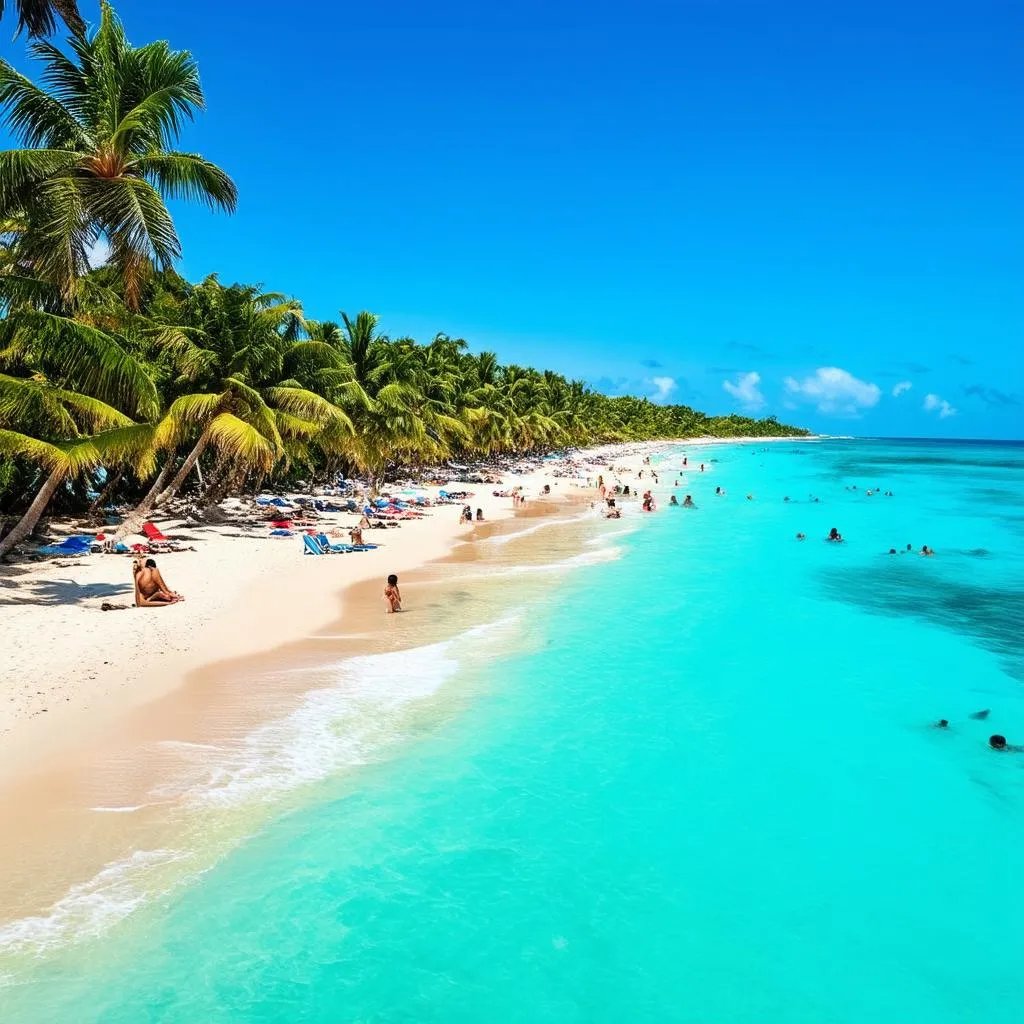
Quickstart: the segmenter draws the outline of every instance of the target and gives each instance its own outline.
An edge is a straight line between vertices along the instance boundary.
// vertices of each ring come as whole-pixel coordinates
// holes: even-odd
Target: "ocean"
[[[43,918],[0,929],[0,945],[18,953],[1,960],[0,1020],[14,1022],[665,1022],[862,1024],[1024,1021],[1024,754],[990,750],[990,733],[1024,745],[1024,444],[943,441],[834,440],[668,449],[653,459],[661,477],[698,506],[560,522],[497,541],[507,568],[461,572],[431,596],[431,612],[467,627],[431,644],[322,666],[314,694],[293,714],[246,739],[247,762],[221,769],[202,796],[209,804],[262,802],[252,827],[186,880],[147,891],[131,871],[190,857],[188,847],[139,852],[144,863],[114,865]],[[835,526],[844,543],[824,541]]]

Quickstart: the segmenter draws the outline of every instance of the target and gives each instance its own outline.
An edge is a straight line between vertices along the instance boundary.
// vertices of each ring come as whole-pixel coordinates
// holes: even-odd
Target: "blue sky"
[[[1024,69],[1019,58],[1024,6],[1017,2],[819,2],[712,0],[470,3],[397,0],[382,4],[122,0],[118,8],[134,43],[161,37],[196,53],[210,106],[182,142],[226,167],[240,186],[240,208],[233,218],[176,206],[188,275],[258,282],[300,297],[311,315],[329,318],[366,307],[381,314],[386,331],[426,339],[443,330],[511,361],[555,369],[601,387],[682,401],[707,410],[769,413],[825,431],[871,435],[1024,437],[1024,302]],[[24,67],[23,45],[4,39],[0,53]],[[95,20],[98,4],[83,0],[83,13]]]

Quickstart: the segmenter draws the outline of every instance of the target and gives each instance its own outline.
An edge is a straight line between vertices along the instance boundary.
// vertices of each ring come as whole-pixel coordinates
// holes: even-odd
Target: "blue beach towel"
[[[58,544],[39,548],[37,553],[51,555],[79,555],[89,553],[94,539],[88,536],[69,536]]]

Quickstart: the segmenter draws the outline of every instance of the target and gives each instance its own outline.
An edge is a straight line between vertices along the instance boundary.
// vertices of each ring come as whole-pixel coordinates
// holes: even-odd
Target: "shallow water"
[[[1024,944],[1017,927],[1024,910],[1024,755],[991,753],[985,741],[992,731],[1024,743],[1024,446],[968,443],[841,441],[691,450],[710,470],[687,473],[678,494],[692,493],[699,507],[588,525],[593,543],[566,573],[510,573],[478,584],[471,573],[437,599],[449,612],[467,600],[495,624],[440,644],[326,667],[323,684],[296,713],[255,733],[205,779],[196,801],[255,800],[302,790],[198,876],[147,902],[128,865],[116,865],[83,896],[94,906],[117,903],[116,924],[86,916],[96,937],[68,945],[77,922],[54,933],[50,917],[0,935],[22,952],[0,999],[4,1021],[662,1021],[931,1022],[1024,1019]],[[503,546],[556,543],[559,526]],[[152,851],[157,870],[188,851]],[[933,546],[935,559],[886,551]],[[832,525],[847,538],[841,546],[822,541]],[[26,967],[46,934],[56,942]],[[966,716],[990,707],[987,722]],[[607,534],[621,557],[608,559]]]

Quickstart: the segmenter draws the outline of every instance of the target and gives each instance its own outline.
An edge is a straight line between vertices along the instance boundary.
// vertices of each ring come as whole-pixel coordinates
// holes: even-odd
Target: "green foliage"
[[[18,264],[37,278],[54,286],[68,303],[77,297],[79,280],[88,272],[90,251],[103,239],[110,247],[110,263],[119,276],[128,305],[137,306],[149,264],[168,269],[180,255],[180,243],[164,198],[198,199],[213,208],[233,211],[237,197],[235,185],[220,168],[196,154],[172,150],[183,127],[205,105],[196,65],[190,53],[171,50],[166,41],[133,48],[110,5],[103,0],[99,28],[91,37],[79,32],[70,39],[71,56],[47,41],[33,41],[29,50],[41,65],[39,85],[0,60],[0,101],[8,128],[24,148],[0,152],[0,219],[19,226],[9,243]]]
[[[711,436],[784,436],[806,434],[773,418],[710,417],[685,405],[665,405],[629,396],[610,397],[551,371],[501,364],[493,352],[470,353],[466,341],[439,334],[426,344],[382,334],[377,315],[364,311],[335,323],[306,320],[299,302],[253,285],[223,285],[215,275],[192,285],[173,271],[181,247],[164,199],[183,198],[230,211],[236,203],[235,186],[223,171],[199,155],[173,150],[184,126],[205,103],[193,57],[159,42],[133,48],[106,0],[97,32],[87,37],[72,0],[19,0],[20,25],[34,36],[51,31],[59,14],[72,30],[69,54],[39,39],[29,45],[41,68],[38,85],[0,60],[0,104],[8,130],[24,148],[0,152],[0,504],[6,512],[28,510],[0,547],[0,557],[29,533],[60,483],[60,502],[84,501],[97,466],[125,468],[116,497],[138,499],[162,466],[158,481],[135,514],[195,481],[212,499],[250,483],[301,475],[308,480],[354,469],[377,480],[392,467],[612,442]],[[90,270],[89,252],[104,239],[111,248],[109,266]]]

